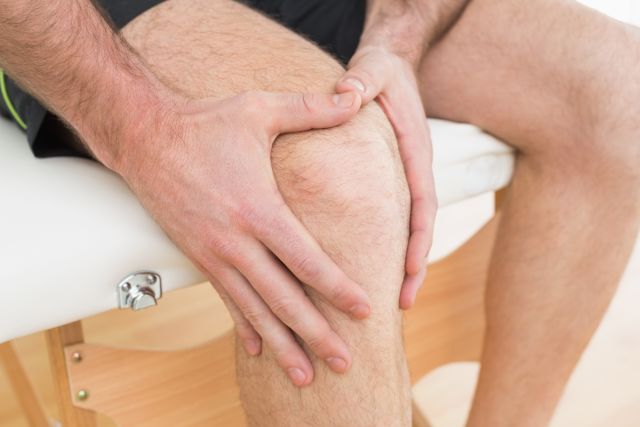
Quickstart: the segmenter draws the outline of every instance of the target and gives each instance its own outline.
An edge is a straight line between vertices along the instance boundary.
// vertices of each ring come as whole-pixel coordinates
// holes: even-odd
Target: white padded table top
[[[117,307],[116,286],[124,277],[135,271],[148,270],[161,274],[165,292],[198,283],[204,278],[181,253],[147,214],[120,178],[95,162],[74,158],[37,159],[33,157],[22,133],[12,124],[5,120],[0,121],[0,342],[90,316]],[[511,149],[472,126],[433,120],[431,124],[434,143],[436,183],[440,204],[444,205],[504,186],[510,179],[514,161]]]

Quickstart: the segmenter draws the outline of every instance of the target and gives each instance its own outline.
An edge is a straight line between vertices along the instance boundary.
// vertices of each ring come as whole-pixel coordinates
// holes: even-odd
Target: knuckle
[[[240,337],[244,339],[255,339],[255,332],[253,328],[247,323],[246,319],[242,319],[235,322],[235,326],[236,334]]]
[[[296,360],[297,359],[296,354],[298,350],[295,346],[287,343],[279,346],[271,347],[271,351],[272,351],[279,366],[282,368],[286,369],[297,365]]]
[[[255,232],[262,236],[272,235],[275,236],[282,236],[284,237],[292,235],[292,226],[290,222],[289,217],[284,210],[281,205],[265,202],[260,205],[265,208],[265,213],[260,216],[260,220],[255,223],[253,228]]]
[[[337,302],[343,302],[347,300],[350,296],[350,292],[347,288],[347,286],[342,283],[340,283],[336,285],[331,289],[331,297],[332,301]]]
[[[331,329],[325,323],[325,325],[314,328],[312,333],[307,337],[305,338],[305,342],[312,348],[316,351],[323,349],[330,346],[332,338],[333,333]]]
[[[296,270],[302,280],[308,283],[313,282],[320,280],[323,274],[322,269],[316,260],[312,257],[306,254],[300,254],[293,260],[295,272]]]
[[[269,314],[267,311],[255,306],[244,306],[240,308],[246,319],[252,325],[257,329],[268,321]]]
[[[234,223],[242,229],[255,230],[261,228],[263,221],[264,213],[260,206],[253,201],[248,200],[241,198],[235,202],[231,209],[231,216]]]
[[[237,259],[241,252],[235,240],[227,237],[221,237],[216,235],[208,238],[208,245],[210,249],[214,253],[216,257],[227,262],[233,260]],[[208,270],[215,275],[221,269],[218,267],[213,267]]]
[[[360,68],[358,71],[358,78],[363,82],[366,84],[370,85],[374,84],[378,84],[380,83],[374,74],[368,69],[364,68]]]
[[[313,114],[316,110],[315,105],[316,107],[318,99],[316,94],[305,93],[300,96],[296,97],[298,100],[300,109],[306,113]]]
[[[285,321],[290,326],[294,326],[289,323],[293,323],[297,317],[299,313],[300,304],[298,303],[292,298],[288,296],[280,296],[274,299],[273,300],[270,305],[272,310],[277,317]]]

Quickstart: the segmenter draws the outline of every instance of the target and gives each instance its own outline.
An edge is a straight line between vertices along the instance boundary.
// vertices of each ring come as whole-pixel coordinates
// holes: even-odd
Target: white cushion
[[[24,137],[17,128],[5,120],[0,120],[0,342],[19,336],[80,319],[117,307],[116,286],[127,274],[141,270],[155,271],[161,275],[165,291],[201,282],[203,277],[163,233],[141,206],[121,179],[95,162],[74,158],[37,159],[32,156]],[[510,149],[472,126],[433,120],[431,124],[434,140],[435,168],[439,201],[444,205],[504,186],[511,176],[514,158]]]
[[[433,168],[439,205],[443,207],[468,198],[487,192],[496,190],[506,186],[512,176],[515,158],[513,149],[472,125],[455,123],[441,120],[429,120],[433,144],[434,155]]]

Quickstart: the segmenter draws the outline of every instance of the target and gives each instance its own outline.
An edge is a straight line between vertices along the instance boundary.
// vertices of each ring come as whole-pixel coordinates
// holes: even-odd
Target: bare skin
[[[416,74],[426,112],[431,116],[474,123],[497,135],[518,148],[521,153],[511,193],[505,205],[504,218],[493,259],[487,309],[489,323],[482,374],[468,426],[547,426],[563,387],[608,304],[624,266],[637,231],[639,178],[634,166],[638,158],[635,96],[639,85],[628,77],[622,78],[634,65],[632,58],[621,64],[620,75],[610,75],[609,57],[634,57],[615,53],[616,49],[638,51],[635,32],[590,10],[569,2],[553,1],[530,3],[473,1],[453,27],[420,61]],[[310,425],[376,425],[369,406],[360,412],[357,405],[349,404],[346,416],[335,409],[350,401],[326,381],[312,385],[313,396],[296,393],[289,395],[284,384],[274,386],[274,374],[267,361],[246,359],[240,354],[240,371],[246,405],[252,425],[300,425],[303,419]],[[538,30],[539,22],[526,20],[518,25],[519,38],[513,37],[513,16],[545,16],[563,22],[532,44],[528,42]],[[350,397],[379,384],[379,380],[346,376],[339,383],[347,385]],[[566,51],[579,55],[580,69],[568,67],[558,75],[557,64],[564,64]],[[592,27],[600,28],[597,55],[593,55]],[[383,425],[409,425],[405,414]],[[371,359],[360,355],[356,349],[355,365]],[[363,66],[357,53],[350,70]],[[578,91],[583,108],[575,108],[576,86]],[[273,400],[264,390],[280,390]],[[379,82],[368,82],[366,87],[383,87]],[[554,49],[560,39],[567,48]],[[344,260],[354,254],[338,254]],[[292,205],[305,202],[291,198]],[[587,74],[581,74],[582,65],[587,67]],[[376,54],[398,54],[376,50]],[[316,230],[323,237],[327,229]],[[399,381],[387,382],[395,388]],[[336,314],[324,312],[331,319]]]
[[[412,60],[390,46],[376,46],[376,54],[400,60],[389,62],[414,75],[427,115],[474,123],[517,147],[521,153],[495,249],[487,298],[488,327],[481,376],[468,426],[541,427],[547,425],[566,381],[607,306],[637,234],[640,199],[638,102],[640,86],[632,71],[637,69],[640,41],[636,31],[571,2],[561,0],[521,1],[473,0],[443,38],[406,70]],[[332,329],[344,339],[354,359],[350,371],[337,377],[309,347],[305,347],[316,377],[306,389],[295,389],[278,365],[278,345],[268,345],[258,358],[238,351],[239,377],[250,423],[254,426],[409,426],[408,384],[400,337],[400,319],[397,303],[405,271],[404,248],[408,241],[408,193],[400,165],[400,151],[380,110],[372,105],[345,127],[278,138],[271,157],[277,185],[288,205],[339,267],[367,291],[371,302],[371,318],[360,323],[351,320],[311,289],[306,290]],[[247,90],[326,91],[342,81],[343,70],[319,50],[289,32],[228,1],[171,0],[139,17],[125,31],[125,35],[162,81],[188,96],[222,98]],[[244,316],[238,314],[239,331],[255,332]],[[385,72],[365,84],[382,91]],[[357,53],[350,67],[369,68]],[[411,293],[403,302],[410,305]]]
[[[352,280],[320,246],[291,210],[277,187],[269,157],[273,142],[279,134],[341,125],[354,116],[360,107],[360,96],[349,92],[330,97],[331,86],[324,87],[324,94],[237,93],[251,86],[219,93],[216,99],[200,100],[202,93],[174,87],[173,80],[189,80],[190,70],[173,79],[160,80],[132,48],[105,22],[89,0],[55,1],[33,0],[0,0],[0,29],[7,36],[0,41],[0,64],[23,86],[66,122],[96,159],[123,177],[155,220],[202,272],[210,279],[236,321],[239,337],[247,354],[259,355],[265,342],[275,353],[277,362],[297,387],[306,386],[313,380],[314,369],[294,334],[336,373],[345,373],[351,365],[351,355],[345,343],[303,291],[303,283],[354,320],[368,318],[372,309],[363,285]],[[411,295],[399,297],[411,301],[423,276],[435,208],[428,144],[424,130],[419,138],[400,138],[400,151],[412,195],[412,226],[405,272],[413,284],[405,287]],[[239,79],[235,69],[221,80]],[[157,168],[139,168],[142,163],[153,161]],[[224,60],[235,61],[231,50]],[[181,45],[181,53],[192,50]],[[221,100],[221,93],[233,99]],[[218,31],[216,42],[224,39]],[[254,71],[251,64],[244,71]]]
[[[491,264],[487,301],[488,331],[485,341],[480,378],[468,426],[506,426],[539,427],[547,425],[568,378],[596,328],[613,295],[637,235],[640,216],[640,175],[637,165],[640,160],[640,83],[635,72],[640,62],[640,38],[637,29],[622,24],[574,2],[549,0],[531,2],[474,0],[447,36],[424,57],[419,74],[427,114],[476,124],[517,147],[520,154],[511,190],[503,208],[503,217]]]
[[[307,287],[309,296],[336,333],[345,340],[354,362],[344,375],[333,374],[323,362],[305,347],[313,364],[313,382],[300,390],[293,387],[277,365],[277,353],[268,345],[259,357],[250,356],[240,349],[237,353],[238,379],[248,420],[251,426],[328,426],[402,426],[410,424],[410,395],[408,378],[402,349],[401,322],[398,300],[404,273],[404,257],[408,236],[408,194],[393,133],[381,110],[372,104],[353,120],[339,128],[281,137],[274,144],[272,154],[273,169],[278,186],[289,206],[332,259],[367,292],[371,301],[372,313],[366,321],[354,322],[330,305],[316,292]],[[170,82],[188,96],[224,97],[243,90],[296,91],[301,89],[321,92],[331,90],[343,71],[342,67],[313,45],[245,7],[223,0],[172,0],[153,9],[134,20],[124,31],[124,35],[162,80]]]
[[[211,280],[235,319],[239,337],[248,355],[259,355],[265,342],[275,352],[278,364],[296,386],[302,387],[313,381],[313,367],[293,332],[336,373],[344,373],[351,365],[350,351],[300,287],[303,282],[352,319],[364,319],[371,313],[370,300],[360,285],[346,275],[322,249],[285,202],[275,180],[270,159],[272,145],[278,134],[337,126],[353,118],[361,106],[358,94],[331,95],[329,89],[320,94],[250,92],[239,95],[243,90],[220,92],[215,100],[192,94],[191,98],[160,81],[120,35],[115,33],[89,0],[0,0],[0,30],[5,36],[0,39],[0,65],[69,125],[94,157],[123,178],[157,222],[191,260]],[[139,167],[153,161],[155,168]]]

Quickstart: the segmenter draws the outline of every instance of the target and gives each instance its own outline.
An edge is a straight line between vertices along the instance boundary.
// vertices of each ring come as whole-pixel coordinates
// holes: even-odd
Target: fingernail
[[[349,78],[343,81],[343,83],[352,86],[363,93],[367,90],[364,84],[359,80],[355,78]]]
[[[350,311],[351,315],[354,317],[359,319],[363,319],[369,316],[370,312],[371,311],[369,306],[368,305],[360,304],[356,304]]]
[[[339,107],[344,108],[349,108],[353,105],[355,100],[355,95],[352,93],[347,93],[349,92],[338,95],[334,95],[333,98],[334,104]]]
[[[259,341],[254,339],[250,339],[245,341],[245,349],[249,355],[253,356],[257,356],[260,353],[261,349],[261,345]]]
[[[300,386],[304,385],[306,380],[306,376],[302,370],[298,368],[289,368],[287,371],[289,376],[292,381],[296,386]]]
[[[348,366],[347,362],[343,359],[338,357],[331,357],[326,359],[326,362],[334,372],[342,373],[346,371]]]

